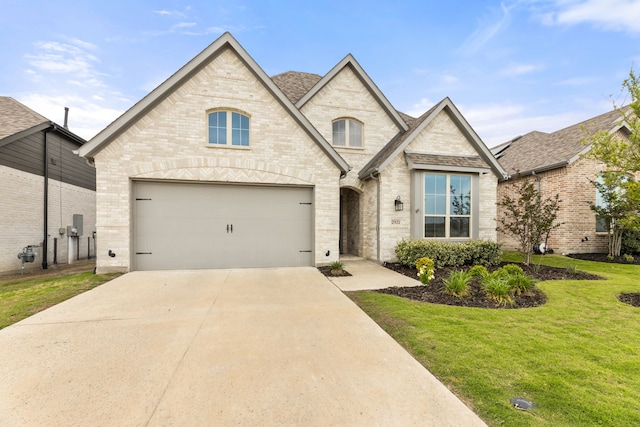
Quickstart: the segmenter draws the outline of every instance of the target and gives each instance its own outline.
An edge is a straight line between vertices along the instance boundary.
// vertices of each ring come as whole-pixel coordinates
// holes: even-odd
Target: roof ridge
[[[618,108],[614,108],[613,110],[597,115],[561,129],[555,131],[547,134],[552,135],[577,127],[581,127],[590,123],[592,123],[600,119],[602,119],[606,116],[612,115],[617,112],[618,118],[622,118],[625,112],[629,110],[629,105]],[[616,121],[612,120],[612,125]]]

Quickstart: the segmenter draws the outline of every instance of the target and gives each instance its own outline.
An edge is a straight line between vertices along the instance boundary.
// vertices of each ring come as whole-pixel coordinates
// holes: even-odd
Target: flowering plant
[[[417,274],[421,283],[427,285],[434,279],[435,275],[435,271],[434,262],[432,259],[425,257],[419,259],[416,263]]]

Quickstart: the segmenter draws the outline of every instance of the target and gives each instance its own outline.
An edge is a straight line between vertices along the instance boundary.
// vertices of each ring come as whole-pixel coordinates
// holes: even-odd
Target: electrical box
[[[83,215],[79,214],[73,214],[73,226],[77,231],[78,232],[74,235],[77,236],[82,236],[83,234]]]

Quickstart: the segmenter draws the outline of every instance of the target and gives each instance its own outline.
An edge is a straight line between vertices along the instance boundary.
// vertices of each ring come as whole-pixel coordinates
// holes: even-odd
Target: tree
[[[541,243],[546,240],[553,229],[557,228],[562,224],[557,222],[560,201],[558,194],[551,198],[543,198],[531,180],[524,180],[516,190],[517,197],[505,195],[497,204],[504,209],[504,214],[498,220],[498,230],[515,236],[520,244],[520,250],[523,255],[525,264],[531,264],[534,244]]]
[[[631,98],[628,109],[621,109],[614,104],[614,110],[620,111],[621,119],[625,124],[629,131],[626,138],[605,129],[589,134],[584,138],[583,143],[591,147],[586,156],[606,164],[606,171],[600,174],[600,180],[592,181],[602,198],[602,204],[591,204],[591,209],[605,222],[609,235],[608,250],[610,256],[620,256],[622,236],[626,230],[638,229],[640,225],[640,186],[633,178],[640,170],[640,77],[631,69],[628,78],[623,81],[622,88],[627,91]]]
[[[590,204],[591,209],[596,213],[597,217],[604,221],[605,226],[609,233],[608,256],[621,256],[622,237],[625,231],[637,229],[640,225],[640,184],[624,173],[616,171],[606,171],[599,174],[599,179],[592,182],[596,188],[601,199],[599,204]]]
[[[589,134],[584,138],[583,143],[590,146],[587,157],[600,161],[606,164],[609,169],[633,174],[640,170],[640,77],[631,70],[628,78],[623,81],[623,90],[627,91],[631,98],[628,110],[617,107],[614,102],[614,109],[620,112],[621,118],[629,129],[628,138],[622,138],[615,134],[611,134],[609,128]]]

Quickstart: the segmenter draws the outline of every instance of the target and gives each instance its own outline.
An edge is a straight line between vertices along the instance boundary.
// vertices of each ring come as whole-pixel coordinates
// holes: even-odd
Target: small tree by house
[[[591,204],[591,208],[596,214],[598,219],[602,221],[609,234],[608,245],[608,256],[621,256],[622,239],[625,231],[637,229],[640,225],[640,184],[622,172],[614,171],[607,171],[599,174],[599,179],[592,181],[597,190],[600,197],[599,203]]]
[[[600,203],[592,204],[591,208],[604,224],[609,236],[608,249],[610,256],[620,256],[623,235],[625,231],[636,230],[640,227],[640,208],[638,204],[640,200],[640,186],[633,178],[640,170],[640,77],[631,70],[628,78],[624,80],[622,85],[623,91],[627,91],[631,99],[628,111],[623,110],[614,105],[614,110],[620,111],[621,123],[625,123],[626,137],[604,130],[587,135],[582,142],[590,147],[587,157],[600,161],[606,165],[607,170],[599,175],[599,179],[592,182],[596,187],[601,198]]]
[[[558,211],[560,202],[558,194],[551,198],[543,198],[531,180],[525,180],[516,188],[517,198],[506,195],[498,202],[498,206],[502,207],[504,213],[498,220],[498,230],[516,237],[520,244],[520,251],[523,255],[525,264],[531,264],[534,245],[545,241],[553,229],[557,228],[562,224],[557,222]]]

